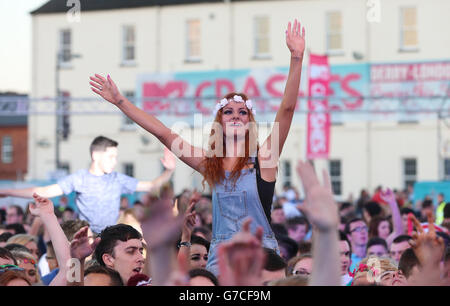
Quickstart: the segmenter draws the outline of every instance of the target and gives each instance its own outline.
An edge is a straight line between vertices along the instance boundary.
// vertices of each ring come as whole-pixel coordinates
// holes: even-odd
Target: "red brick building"
[[[0,180],[23,180],[27,172],[28,154],[28,141],[27,120],[27,116],[12,116],[7,114],[14,109],[15,103],[11,103],[0,99]],[[1,98],[4,95],[0,95]]]

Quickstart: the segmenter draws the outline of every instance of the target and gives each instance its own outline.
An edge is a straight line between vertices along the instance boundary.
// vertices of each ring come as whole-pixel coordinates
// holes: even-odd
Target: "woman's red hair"
[[[226,155],[226,146],[223,135],[215,135],[214,125],[211,131],[209,140],[210,150],[204,160],[202,161],[203,177],[202,186],[206,182],[208,183],[211,189],[217,184],[222,183],[225,178],[225,171],[223,167],[223,160]],[[237,158],[238,160],[230,174],[230,180],[235,184],[239,178],[242,170],[247,164],[251,153],[250,152],[254,153],[258,147],[257,138],[256,123],[252,112],[248,110],[249,119],[250,127],[245,136],[245,156]],[[220,109],[217,113],[213,123],[221,125],[222,119],[223,109]],[[245,101],[248,100],[247,96],[242,93],[233,93],[226,94],[224,98],[231,99],[236,95],[241,96]],[[216,144],[222,144],[222,150],[223,154],[220,156],[216,156],[215,149],[220,150],[220,148],[216,148]]]

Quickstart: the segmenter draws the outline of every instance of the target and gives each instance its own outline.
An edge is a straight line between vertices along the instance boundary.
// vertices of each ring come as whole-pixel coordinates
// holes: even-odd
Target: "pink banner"
[[[329,86],[330,78],[330,69],[327,56],[312,55],[311,53],[308,71],[309,82],[308,89],[309,97],[313,98],[308,101],[307,132],[307,159],[328,158],[329,156],[330,130],[330,115],[327,111],[329,110],[327,97],[330,92]]]

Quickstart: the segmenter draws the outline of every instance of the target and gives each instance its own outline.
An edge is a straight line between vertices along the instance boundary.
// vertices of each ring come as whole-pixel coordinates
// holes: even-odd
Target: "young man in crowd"
[[[356,268],[361,260],[366,257],[366,247],[368,240],[368,228],[365,222],[360,218],[354,218],[347,223],[345,230],[347,237],[351,244],[352,253],[351,258],[352,263],[351,264],[350,271]]]
[[[23,189],[10,189],[0,190],[0,197],[9,196],[31,198],[33,193],[37,193],[40,197],[51,198],[76,191],[76,203],[80,215],[80,219],[88,221],[93,232],[100,233],[105,227],[116,224],[119,214],[120,198],[122,194],[127,194],[135,192],[150,192],[156,189],[169,180],[175,168],[175,158],[167,149],[162,162],[166,170],[161,176],[152,181],[139,181],[132,177],[113,171],[117,163],[118,148],[118,142],[103,136],[98,136],[93,141],[90,146],[91,163],[89,169],[82,169],[73,174],[61,179],[55,184],[42,187],[35,187]]]

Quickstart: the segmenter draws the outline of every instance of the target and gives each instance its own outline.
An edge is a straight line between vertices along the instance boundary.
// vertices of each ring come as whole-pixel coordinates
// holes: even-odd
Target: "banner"
[[[331,74],[327,56],[312,55],[311,53],[310,58],[308,73],[309,84],[308,89],[309,96],[307,122],[307,159],[328,158],[329,154],[330,134],[330,124],[331,126],[328,100],[328,96],[330,92],[329,85]]]

